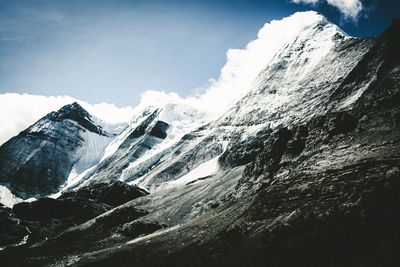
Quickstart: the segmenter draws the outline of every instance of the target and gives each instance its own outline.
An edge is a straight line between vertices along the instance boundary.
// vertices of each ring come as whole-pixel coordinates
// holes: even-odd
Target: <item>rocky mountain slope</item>
[[[203,123],[207,120],[207,114],[204,112],[187,105],[171,102],[167,102],[159,105],[151,106],[146,108],[134,117],[127,128],[105,149],[105,154],[100,162],[93,168],[89,170],[75,180],[69,187],[73,188],[82,185],[100,181],[119,180],[127,182],[133,181],[150,171],[151,167],[159,162],[164,155],[168,155],[170,148],[174,146],[185,135]]]
[[[400,200],[397,193],[400,188],[400,45],[400,20],[394,20],[391,26],[377,38],[357,38],[349,37],[319,14],[310,12],[299,15],[312,17],[313,23],[301,31],[295,40],[282,47],[261,72],[246,95],[217,120],[207,122],[201,119],[204,115],[190,108],[173,105],[148,108],[134,118],[128,127],[104,150],[102,159],[85,173],[56,200],[44,200],[16,205],[12,210],[1,208],[4,229],[11,229],[1,234],[5,249],[0,252],[2,263],[27,266],[191,266],[395,266],[399,263],[400,233]],[[67,215],[46,214],[41,219],[29,217],[33,210],[46,210],[46,205],[71,205],[69,201],[76,203]],[[180,128],[176,123],[185,120],[194,124],[192,129]],[[120,199],[124,190],[140,193]],[[118,180],[145,187],[150,193],[134,186],[128,186]],[[78,214],[90,214],[82,219]],[[51,224],[42,223],[50,218]]]
[[[327,21],[324,17],[317,14],[312,14],[313,23],[299,32],[298,36],[293,42],[283,46],[261,72],[256,79],[246,95],[218,119],[202,126],[184,137],[174,146],[170,148],[170,152],[162,157],[154,157],[141,162],[140,168],[145,170],[139,175],[129,177],[127,180],[151,190],[172,181],[178,184],[181,177],[184,182],[197,179],[204,175],[193,175],[198,169],[207,164],[216,171],[207,173],[203,176],[215,174],[218,169],[228,169],[249,163],[259,151],[261,145],[271,132],[280,127],[303,123],[315,116],[324,114],[330,111],[350,108],[357,94],[366,88],[360,83],[351,91],[346,91],[347,95],[341,95],[340,99],[331,96],[341,89],[341,84],[347,76],[373,45],[373,39],[364,39],[352,38],[343,33],[338,27]],[[375,77],[369,77],[366,83]]]
[[[73,103],[47,115],[0,147],[0,183],[8,188],[17,196],[24,199],[43,196],[57,192],[62,185],[71,177],[97,163],[105,147],[113,138],[114,133],[105,132],[100,123],[96,123],[94,118],[77,103]]]

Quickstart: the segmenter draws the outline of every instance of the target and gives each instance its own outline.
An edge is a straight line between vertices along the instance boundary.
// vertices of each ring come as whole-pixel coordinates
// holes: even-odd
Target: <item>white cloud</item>
[[[173,92],[169,92],[169,93],[163,91],[159,91],[149,90],[147,91],[141,95],[140,103],[139,104],[135,109],[136,110],[140,110],[147,107],[151,105],[156,105],[161,106],[165,104],[173,102],[175,103],[186,104],[187,100],[182,98],[177,94]]]
[[[258,32],[257,39],[250,42],[242,49],[230,49],[227,53],[227,62],[221,70],[220,76],[217,80],[211,81],[210,85],[204,91],[204,93],[195,97],[190,97],[185,99],[191,104],[206,110],[211,110],[219,114],[242,97],[247,92],[251,89],[252,83],[256,77],[266,66],[276,53],[288,43],[293,42],[298,35],[303,31],[315,25],[326,18],[313,11],[307,12],[299,12],[280,20],[274,20],[264,25]]]
[[[358,17],[363,8],[361,1],[357,0],[327,0],[328,4],[338,8],[344,15],[346,17],[353,18],[351,19],[357,20]]]
[[[314,5],[321,0],[292,0],[293,3],[300,4],[310,4]]]
[[[105,121],[111,123],[125,122],[130,120],[134,113],[134,109],[130,107],[119,108],[113,104],[104,103],[96,104],[90,104],[86,102],[75,99],[69,96],[47,96],[11,93],[4,94],[0,94],[0,145],[38,120],[49,112],[57,110],[63,106],[72,103],[76,101],[92,114]]]
[[[358,19],[359,15],[363,9],[362,1],[358,0],[292,0],[293,3],[298,4],[308,4],[315,5],[320,2],[326,2],[330,5],[335,7],[338,8],[345,18],[350,18],[354,20],[355,21]]]

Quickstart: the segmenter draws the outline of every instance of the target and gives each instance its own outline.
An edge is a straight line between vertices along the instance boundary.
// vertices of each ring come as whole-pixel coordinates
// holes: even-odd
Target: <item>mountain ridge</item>
[[[78,197],[105,186],[104,193],[115,183],[117,188],[125,188],[123,181],[146,188],[149,192],[136,188],[130,189],[143,195],[111,208],[95,202],[96,214],[86,221],[51,234],[41,233],[42,240],[25,240],[25,244],[4,249],[0,254],[2,262],[26,265],[43,265],[108,266],[114,264],[125,266],[258,266],[294,266],[390,265],[399,261],[397,250],[399,246],[400,200],[397,193],[400,188],[400,146],[400,100],[400,59],[398,49],[400,34],[397,20],[381,35],[375,38],[355,38],[345,35],[314,12],[316,25],[310,25],[289,45],[283,47],[258,75],[252,86],[242,98],[216,120],[203,120],[205,115],[195,109],[169,104],[162,107],[150,107],[138,113],[127,127],[103,152],[103,158],[82,176],[76,186],[62,194]],[[26,233],[13,224],[14,218],[11,211],[6,223],[23,237]],[[193,127],[179,126],[181,120]],[[34,231],[33,223],[22,221]],[[98,208],[108,210],[98,214]]]
[[[74,165],[81,163],[84,165],[89,164],[93,159],[89,158],[84,155],[86,144],[89,143],[89,148],[95,148],[99,145],[99,154],[103,149],[105,144],[109,142],[113,135],[104,132],[101,126],[95,124],[91,115],[75,102],[45,116],[28,128],[9,140],[0,147],[0,180],[3,185],[8,185],[12,192],[18,196],[26,199],[31,197],[47,195],[56,191],[67,178]],[[93,144],[90,140],[96,140]]]

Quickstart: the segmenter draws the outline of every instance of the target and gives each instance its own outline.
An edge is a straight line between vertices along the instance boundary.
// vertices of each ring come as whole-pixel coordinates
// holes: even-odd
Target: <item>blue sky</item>
[[[348,33],[355,36],[369,36],[377,35],[386,28],[394,17],[400,15],[400,5],[398,0],[362,0],[363,9],[357,20],[347,18],[335,7],[324,2],[314,5],[295,4],[289,1],[268,0],[240,0],[220,1],[216,0],[186,1],[172,0],[157,1],[145,0],[141,1],[69,0],[28,0],[0,0],[0,93],[10,92],[49,95],[69,95],[92,103],[103,102],[111,102],[120,105],[135,105],[139,100],[139,95],[147,90],[160,90],[177,92],[182,96],[192,95],[200,88],[205,87],[210,78],[218,78],[220,70],[226,60],[226,51],[230,48],[240,48],[256,37],[258,30],[267,22],[287,16],[297,11],[317,10],[344,29]]]

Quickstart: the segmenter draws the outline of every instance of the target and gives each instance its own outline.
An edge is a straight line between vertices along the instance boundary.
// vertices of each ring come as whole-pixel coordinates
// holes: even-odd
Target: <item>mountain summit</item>
[[[65,106],[57,111],[50,113],[22,132],[5,143],[0,148],[0,183],[10,188],[13,193],[22,198],[38,197],[57,192],[59,188],[67,179],[74,167],[79,169],[88,167],[96,162],[96,158],[101,157],[102,150],[111,140],[111,135],[103,130],[101,126],[94,123],[94,118],[76,102]]]
[[[63,106],[62,108],[55,112],[53,112],[47,115],[47,118],[52,121],[57,122],[65,120],[69,120],[73,121],[77,123],[82,127],[94,133],[105,135],[109,134],[102,131],[101,126],[95,124],[91,115],[76,102],[68,105]]]

